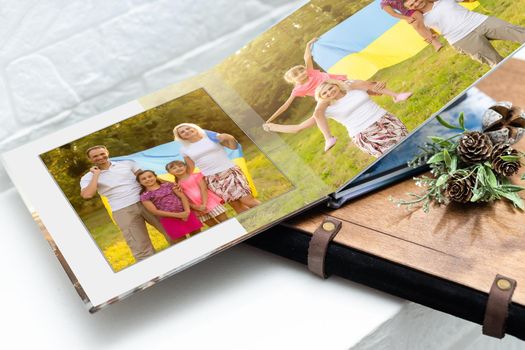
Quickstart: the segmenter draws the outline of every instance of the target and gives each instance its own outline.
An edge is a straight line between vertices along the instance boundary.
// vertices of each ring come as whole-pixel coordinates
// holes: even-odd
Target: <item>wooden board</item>
[[[525,87],[523,83],[525,79],[525,61],[516,59],[508,59],[500,69],[498,69],[488,77],[479,82],[476,87],[497,101],[511,101],[515,104],[525,108]]]
[[[328,215],[343,221],[343,229],[335,238],[336,242],[478,290],[487,293],[497,273],[511,277],[518,281],[513,301],[525,306],[525,214],[506,201],[489,204],[450,205],[446,207],[434,207],[427,215],[420,209],[415,208],[409,211],[404,208],[398,208],[388,200],[390,196],[397,198],[408,198],[406,192],[420,192],[420,188],[416,187],[413,180],[408,180],[355,201],[338,210],[297,218],[289,223],[293,226],[310,233],[314,231],[322,220],[323,216]],[[517,79],[519,75],[525,78],[525,61],[511,60],[506,64],[476,86],[496,100],[510,100],[525,107],[525,94],[521,85],[523,78]],[[525,139],[514,147],[525,151]],[[512,180],[521,185],[525,184],[516,177]],[[504,90],[511,91],[511,95],[505,95]]]

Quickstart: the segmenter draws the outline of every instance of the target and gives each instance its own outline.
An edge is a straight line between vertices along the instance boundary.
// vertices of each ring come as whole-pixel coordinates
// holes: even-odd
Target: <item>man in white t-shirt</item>
[[[139,261],[155,253],[153,246],[146,227],[146,221],[155,227],[167,237],[164,229],[157,218],[145,209],[140,200],[141,185],[136,181],[136,174],[140,169],[135,161],[123,161],[113,162],[109,161],[109,152],[105,146],[100,145],[89,148],[85,153],[94,166],[80,179],[81,195],[84,199],[91,199],[97,192],[107,198],[112,210],[113,218],[120,229],[135,259]]]
[[[520,43],[525,43],[525,28],[514,25],[494,17],[491,17],[469,10],[458,4],[456,0],[404,0],[405,7],[422,12],[425,26],[437,30],[446,38],[450,45],[457,49],[459,52],[464,53],[483,63],[493,66],[500,62],[503,58],[495,49],[489,40],[507,40]]]

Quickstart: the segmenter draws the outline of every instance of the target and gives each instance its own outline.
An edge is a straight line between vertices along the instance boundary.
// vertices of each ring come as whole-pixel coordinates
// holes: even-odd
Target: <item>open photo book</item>
[[[453,0],[419,1],[312,0],[212,69],[5,153],[2,158],[10,177],[91,313],[249,238],[305,210],[326,203],[341,207],[350,197],[353,180],[362,185],[375,178],[364,173],[376,169],[378,160],[384,159],[416,129],[445,107],[453,104],[466,89],[495,68],[525,42],[525,0],[503,3],[490,0],[459,2]]]
[[[525,222],[523,193],[525,181],[523,164],[514,162],[506,179],[499,176],[490,180],[506,161],[498,151],[510,147],[516,155],[525,152],[525,111],[520,107],[525,105],[522,83],[525,76],[525,49],[523,48],[455,99],[436,116],[431,118],[361,175],[329,202],[329,207],[319,206],[282,223],[248,240],[249,244],[308,266],[310,270],[310,249],[318,231],[326,221],[340,222],[340,230],[326,249],[324,270],[326,275],[336,275],[481,325],[480,332],[500,339],[506,334],[525,340],[525,269],[522,263],[525,258]],[[441,177],[457,172],[465,174],[465,161],[454,161],[461,150],[453,144],[467,135],[487,135],[492,145],[490,160],[483,160],[483,171],[477,173],[471,187],[463,187],[462,198],[452,199],[447,203],[428,203],[426,195],[436,188],[423,183],[428,180],[438,184]],[[451,141],[450,173],[438,175],[439,152],[430,151],[439,143],[447,145]],[[495,187],[495,194],[502,194],[501,200],[490,199],[475,203],[475,190],[489,184]],[[508,290],[507,281],[513,281],[515,288],[500,305],[494,308],[495,290]],[[445,196],[452,195],[450,182],[446,181]],[[502,315],[494,322],[494,309]],[[499,191],[508,188],[511,192]]]

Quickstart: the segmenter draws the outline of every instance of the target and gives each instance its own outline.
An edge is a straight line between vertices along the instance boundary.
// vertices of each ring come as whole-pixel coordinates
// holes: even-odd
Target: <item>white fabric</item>
[[[432,28],[441,33],[451,45],[460,40],[470,33],[486,20],[488,16],[469,10],[462,6],[457,4],[455,0],[439,0],[434,2],[432,9],[424,14],[424,22],[425,26]]]
[[[183,155],[188,157],[195,162],[196,167],[199,168],[203,175],[207,176],[216,174],[235,166],[235,165],[228,157],[222,145],[219,144],[212,141],[205,135],[202,139],[196,142],[187,144],[180,148],[180,153]]]
[[[135,172],[141,169],[135,161],[112,161],[108,170],[101,170],[98,180],[97,192],[102,196],[107,197],[112,210],[115,211],[134,204],[140,201],[140,196],[141,186],[136,180]],[[80,186],[82,190],[87,187],[93,177],[93,173],[89,172],[80,179]]]
[[[383,109],[370,99],[370,98],[366,91],[358,90],[350,90],[341,98],[330,105],[326,111],[326,116],[332,118],[345,126],[351,138],[361,132],[385,115],[387,111]]]

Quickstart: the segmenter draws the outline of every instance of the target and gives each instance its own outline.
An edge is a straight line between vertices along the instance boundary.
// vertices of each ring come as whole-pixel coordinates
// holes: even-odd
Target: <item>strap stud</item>
[[[329,221],[326,221],[322,224],[322,228],[326,231],[330,232],[335,230],[336,227],[334,223]]]
[[[504,278],[499,278],[496,283],[498,288],[502,290],[503,291],[509,290],[511,287],[512,286],[510,281]]]

